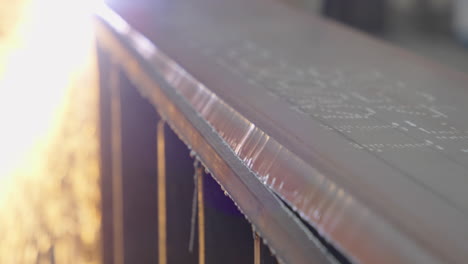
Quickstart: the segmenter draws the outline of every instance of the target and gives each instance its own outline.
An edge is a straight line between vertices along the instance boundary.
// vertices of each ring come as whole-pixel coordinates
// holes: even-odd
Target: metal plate
[[[273,0],[237,1],[196,0],[189,3],[182,1],[156,1],[140,10],[121,10],[123,16],[146,35],[148,39],[133,30],[124,21],[103,16],[126,41],[170,84],[213,129],[243,164],[261,181],[290,205],[328,240],[354,261],[365,263],[409,263],[462,262],[467,258],[468,166],[468,128],[467,107],[464,102],[468,96],[465,76],[343,29],[338,26],[307,15]]]

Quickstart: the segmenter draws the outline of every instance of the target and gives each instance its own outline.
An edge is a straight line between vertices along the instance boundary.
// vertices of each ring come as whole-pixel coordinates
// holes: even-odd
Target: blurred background
[[[88,0],[0,0],[0,119],[1,123],[0,136],[0,263],[100,263],[100,216],[98,125],[98,81],[91,18],[96,1]],[[320,14],[353,27],[365,33],[394,44],[463,72],[468,72],[468,0],[283,0],[308,12]]]
[[[298,7],[313,13],[321,14],[325,16],[358,29],[379,38],[423,56],[464,72],[468,72],[468,0],[285,0]]]
[[[94,1],[49,0],[0,0],[0,214],[0,264],[43,263],[100,263],[100,209],[97,110],[97,74],[91,18]]]

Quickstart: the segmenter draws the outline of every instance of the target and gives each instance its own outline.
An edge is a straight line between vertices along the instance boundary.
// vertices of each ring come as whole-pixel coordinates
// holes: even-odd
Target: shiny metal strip
[[[203,174],[203,167],[199,164],[196,169],[197,189],[196,187],[197,192],[198,212],[198,239],[199,255],[199,259],[198,264],[205,264],[205,259],[206,259],[205,255],[206,251],[205,246],[206,245],[205,240],[205,218],[204,197]]]
[[[212,176],[231,197],[240,210],[256,229],[277,259],[282,263],[310,263],[311,259],[318,263],[336,263],[333,257],[327,253],[323,246],[285,206],[282,202],[261,183],[256,179],[254,173],[248,170],[210,126],[201,119],[185,101],[156,74],[130,50],[122,44],[104,24],[96,24],[99,32],[99,46],[108,49],[113,55],[117,56],[124,67],[128,76],[135,84],[141,94],[149,99],[163,118],[169,121],[168,123],[189,148],[194,150],[199,160],[212,172]]]
[[[158,191],[157,195],[158,201],[158,262],[160,264],[167,264],[167,224],[166,191],[166,170],[165,147],[165,136],[164,132],[165,122],[166,121],[162,120],[158,122],[157,129],[157,162],[158,170],[157,181],[158,185],[157,187]]]
[[[279,196],[324,237],[355,263],[440,263],[437,259],[415,241],[389,223],[353,197],[337,183],[331,180],[302,160],[225,103],[216,95],[153,45],[149,40],[134,30],[112,11],[105,9],[100,15],[127,44],[143,58],[150,62],[155,72],[163,76],[166,82],[174,88],[212,128],[222,138],[224,142],[246,167],[250,169],[262,183],[273,191]]]
[[[254,246],[254,264],[261,264],[261,239],[259,235],[253,230]]]

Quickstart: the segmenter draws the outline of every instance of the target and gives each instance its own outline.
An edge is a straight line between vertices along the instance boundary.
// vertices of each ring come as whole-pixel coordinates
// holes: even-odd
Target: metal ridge
[[[100,18],[118,39],[150,65],[152,71],[161,76],[171,89],[175,90],[202,120],[208,124],[230,150],[257,179],[276,194],[313,227],[329,242],[337,248],[354,263],[439,263],[440,261],[418,243],[358,200],[341,186],[290,151],[226,103],[208,88],[194,78],[179,65],[160,50],[149,40],[133,29],[121,18],[108,8],[103,8],[99,14]],[[150,97],[151,89],[146,89],[143,93]]]

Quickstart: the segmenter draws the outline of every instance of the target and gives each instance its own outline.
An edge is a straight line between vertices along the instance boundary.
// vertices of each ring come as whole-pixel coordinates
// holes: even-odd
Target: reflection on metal
[[[161,89],[165,93],[176,93],[171,99],[181,97],[191,108],[200,118],[197,122],[206,122],[245,166],[266,186],[275,192],[328,241],[352,261],[364,263],[435,263],[466,259],[466,251],[462,249],[466,239],[466,217],[430,192],[414,183],[399,171],[365,151],[357,149],[333,130],[313,120],[287,112],[275,112],[264,92],[256,98],[259,102],[258,107],[237,102],[242,96],[251,95],[228,72],[207,66],[209,59],[188,48],[176,47],[176,40],[170,47],[168,38],[161,38],[159,42],[167,41],[164,51],[173,56],[177,56],[177,61],[156,48],[143,50],[138,43],[149,43],[144,36],[132,29],[126,33],[118,36],[105,45],[115,48],[116,53],[124,53],[122,62],[133,77],[141,83],[148,84],[154,81],[162,83],[163,88],[146,87],[141,89],[143,94],[157,104],[162,104],[156,97]],[[226,89],[218,88],[216,95],[213,86],[207,87],[210,78],[219,82],[211,81],[221,86],[223,77],[234,83]],[[204,66],[187,73],[187,63],[205,61]],[[302,122],[307,126],[286,127],[288,117]],[[208,69],[220,75],[213,78],[207,74],[200,78],[204,70]],[[142,63],[143,73],[135,71],[131,64]],[[263,126],[247,118],[247,113],[263,122]],[[109,27],[113,24],[112,18],[103,16]],[[255,45],[247,43],[245,49],[255,49]],[[190,74],[197,70],[193,74],[205,82],[201,83]],[[285,90],[286,95],[294,95],[293,91]],[[319,25],[318,29],[329,29],[324,25]],[[252,92],[257,90],[244,83]],[[191,10],[196,13],[204,8]],[[311,137],[319,139],[311,143]],[[390,194],[390,189],[399,195]],[[114,43],[123,42],[122,47]],[[418,213],[414,214],[414,208],[418,208]],[[433,218],[431,212],[438,212]],[[230,105],[225,101],[231,99]],[[234,90],[239,92],[233,95]]]
[[[112,139],[112,183],[113,217],[113,230],[114,238],[113,240],[114,264],[124,264],[124,251],[123,202],[122,156],[121,116],[121,103],[119,83],[120,71],[117,64],[113,63],[110,75],[111,103],[111,125],[113,131],[111,141]]]
[[[203,168],[199,163],[195,166],[196,180],[197,178],[196,185],[197,194],[198,208],[198,234],[199,242],[198,240],[199,252],[199,264],[205,264],[205,218],[204,199],[203,176]]]
[[[259,235],[254,231],[253,230],[254,242],[254,264],[261,264],[261,239]]]
[[[159,264],[167,264],[167,226],[166,193],[166,171],[165,148],[165,137],[164,132],[165,122],[162,120],[158,122],[157,129],[157,145],[158,183],[158,223],[158,252]]]
[[[179,93],[178,89],[183,87],[183,83],[177,87],[170,86],[160,75],[166,71],[160,71],[159,66],[165,67],[169,70],[177,64],[166,65],[156,58],[142,58],[132,46],[133,41],[128,40],[126,35],[122,37],[112,30],[112,21],[107,21],[108,17],[103,17],[105,23],[98,23],[100,45],[109,50],[118,57],[130,79],[135,83],[141,94],[149,99],[161,115],[189,147],[194,150],[199,158],[210,171],[213,176],[233,199],[240,210],[274,251],[282,254],[276,254],[277,259],[284,263],[310,263],[311,258],[317,263],[334,263],[335,260],[308,230],[268,188],[255,178],[255,174],[249,170],[229,147],[224,140],[203,117],[196,112],[190,102]],[[131,34],[132,38],[141,37],[138,33],[132,30]],[[198,241],[203,239],[204,235],[202,231]],[[180,75],[174,73],[173,77],[178,78]],[[204,225],[199,220],[199,228]],[[199,258],[204,261],[204,253]],[[157,56],[164,55],[158,51]],[[226,121],[232,120],[227,116]],[[189,81],[188,86],[194,83]]]
[[[151,66],[170,86],[180,96],[189,103],[191,108],[211,127],[237,157],[263,184],[274,191],[300,215],[319,230],[326,231],[323,235],[331,240],[335,240],[344,251],[353,251],[356,245],[353,239],[349,239],[350,233],[363,228],[363,219],[373,219],[365,225],[386,231],[391,227],[384,219],[380,219],[333,182],[279,143],[226,103],[222,99],[193,77],[174,61],[154,46],[154,54],[149,58],[140,53],[139,47],[134,47],[135,43],[145,42],[145,37],[132,29],[124,37],[128,44],[144,58],[151,62]],[[379,245],[379,249],[374,249],[373,253],[365,252],[363,258],[371,259],[385,253],[378,250],[403,247],[403,242],[392,246],[393,240],[381,240],[379,232],[369,233],[367,239]],[[138,75],[137,64],[129,58],[125,58],[125,66],[133,74]],[[400,256],[392,253],[385,257],[389,261]],[[106,17],[107,21],[112,24],[114,17]],[[401,236],[398,231],[391,235]]]
[[[467,155],[459,140],[468,130],[466,77],[415,58],[403,52],[392,49],[286,7],[278,0],[240,0],[236,1],[194,0],[188,5],[183,1],[173,0],[156,9],[139,11],[137,16],[123,12],[126,19],[138,27],[169,59],[164,61],[158,54],[145,61],[145,53],[138,51],[135,30],[122,37],[133,52],[149,65],[151,74],[164,75],[164,83],[190,101],[192,108],[219,132],[245,165],[257,170],[259,178],[294,208],[328,241],[354,261],[364,263],[463,263],[468,258],[467,243],[468,234]],[[284,152],[290,152],[322,174],[316,175],[305,166],[304,174],[295,171],[303,166],[280,166],[279,161],[293,165],[294,156]],[[233,112],[217,112],[217,104],[204,89],[210,91],[245,119],[235,118]],[[265,139],[257,129],[282,145],[280,150],[269,143],[262,148]],[[264,162],[253,159],[261,148]],[[152,89],[145,89],[146,94],[153,94]],[[146,18],[151,18],[151,22],[141,23]]]

